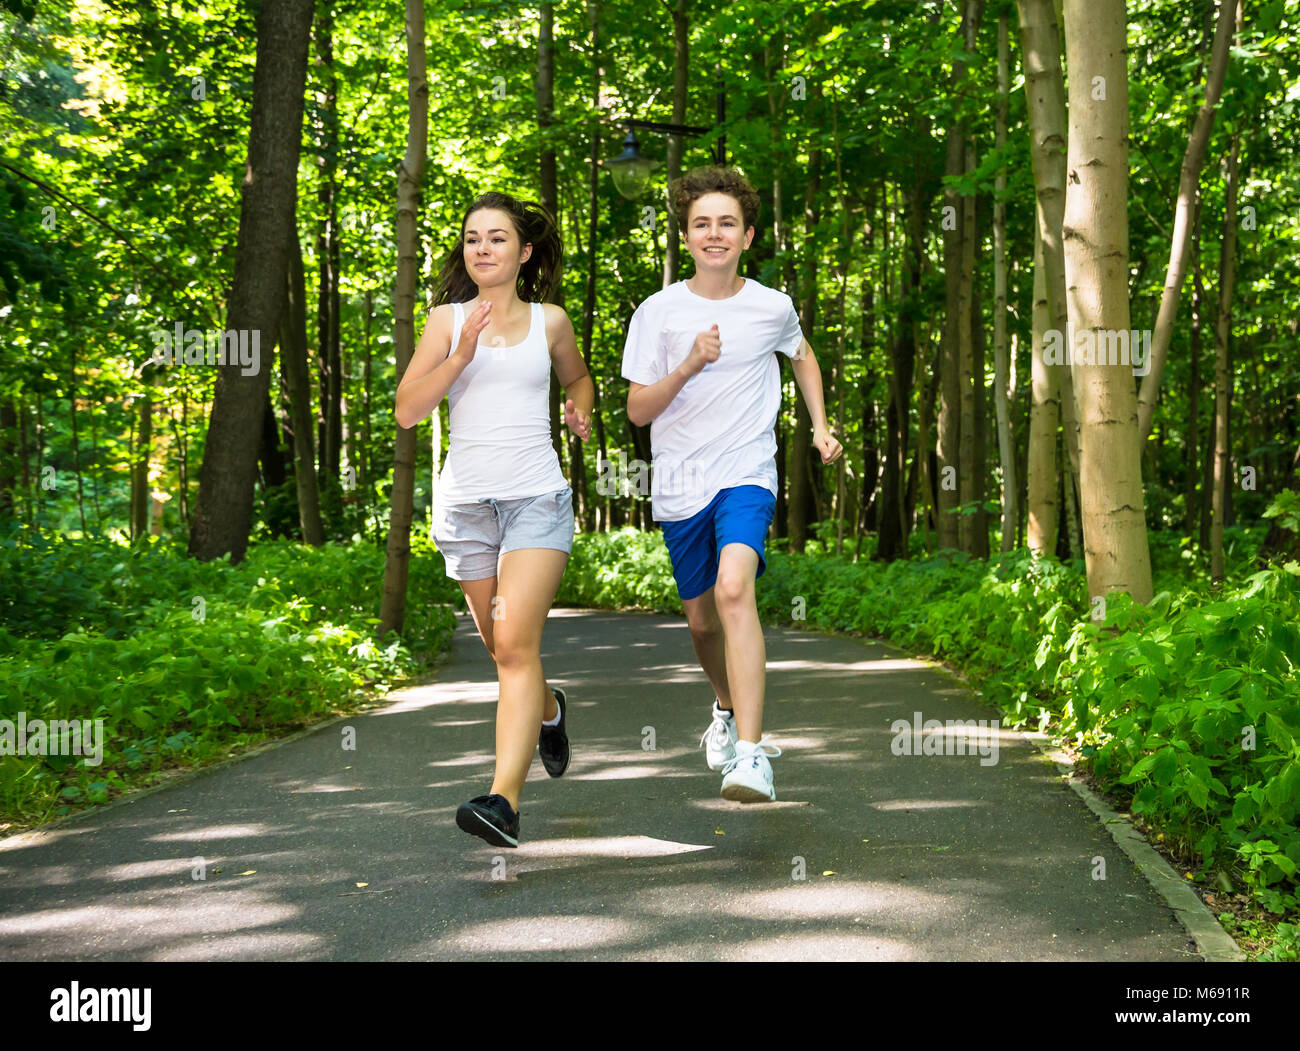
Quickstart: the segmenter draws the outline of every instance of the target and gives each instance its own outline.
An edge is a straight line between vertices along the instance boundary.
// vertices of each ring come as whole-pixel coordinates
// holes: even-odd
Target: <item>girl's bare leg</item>
[[[492,603],[497,594],[498,577],[494,577],[479,580],[459,582],[465,595],[472,616],[484,644],[495,663]],[[558,704],[553,693],[547,687],[546,708],[543,718],[547,720],[554,719],[558,714]]]
[[[517,812],[521,791],[536,748],[545,709],[550,708],[552,718],[559,709],[545,681],[540,656],[540,645],[544,624],[568,560],[567,552],[539,547],[508,552],[500,557],[495,608],[489,602],[489,614],[500,688],[496,729],[496,772],[491,791],[504,797]]]

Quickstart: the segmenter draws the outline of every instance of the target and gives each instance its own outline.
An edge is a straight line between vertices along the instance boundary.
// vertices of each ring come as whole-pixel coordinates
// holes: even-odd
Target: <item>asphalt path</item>
[[[391,694],[384,706],[328,724],[276,747],[41,831],[0,841],[0,959],[41,961],[350,960],[1186,960],[1199,958],[1183,927],[1052,765],[1020,734],[998,727],[982,739],[957,731],[929,737],[932,746],[969,754],[895,754],[912,736],[891,729],[896,720],[997,720],[998,713],[945,671],[878,642],[768,627],[766,732],[784,754],[772,760],[778,802],[746,805],[725,800],[698,744],[713,702],[681,617],[555,609],[547,622],[542,655],[549,682],[567,689],[573,758],[567,774],[553,781],[535,757],[521,805],[520,848],[495,848],[455,827],[456,806],[490,788],[496,691],[495,672],[467,617],[461,616],[450,658],[432,682]]]

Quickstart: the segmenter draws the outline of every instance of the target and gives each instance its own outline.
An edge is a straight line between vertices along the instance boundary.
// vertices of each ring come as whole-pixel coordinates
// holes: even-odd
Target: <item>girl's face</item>
[[[513,287],[517,280],[519,268],[531,255],[532,244],[521,245],[519,236],[509,215],[502,210],[485,208],[474,211],[466,218],[464,232],[464,259],[465,269],[475,284],[482,288],[505,284]]]

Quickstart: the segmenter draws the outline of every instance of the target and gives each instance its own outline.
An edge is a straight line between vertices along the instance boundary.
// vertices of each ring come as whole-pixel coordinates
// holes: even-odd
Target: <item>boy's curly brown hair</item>
[[[685,230],[688,224],[690,204],[708,193],[722,193],[735,198],[741,206],[744,228],[756,227],[760,206],[759,196],[745,176],[737,168],[713,165],[693,169],[684,176],[673,183],[671,189],[671,201],[680,229]]]

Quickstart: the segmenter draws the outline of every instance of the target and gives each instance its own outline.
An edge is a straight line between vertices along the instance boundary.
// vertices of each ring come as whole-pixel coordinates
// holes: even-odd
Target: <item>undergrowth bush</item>
[[[206,761],[243,744],[307,724],[413,674],[446,650],[456,623],[450,607],[460,593],[445,576],[442,559],[425,538],[413,537],[403,633],[375,641],[385,553],[368,545],[328,544],[318,549],[285,541],[265,541],[250,548],[244,563],[192,560],[178,547],[152,540],[129,546],[106,540],[10,535],[0,539],[0,720],[104,720],[102,762],[91,767],[75,756],[17,755],[1,741],[0,772],[0,820],[40,821],[82,802],[102,802],[127,784],[146,783],[168,765]]]

